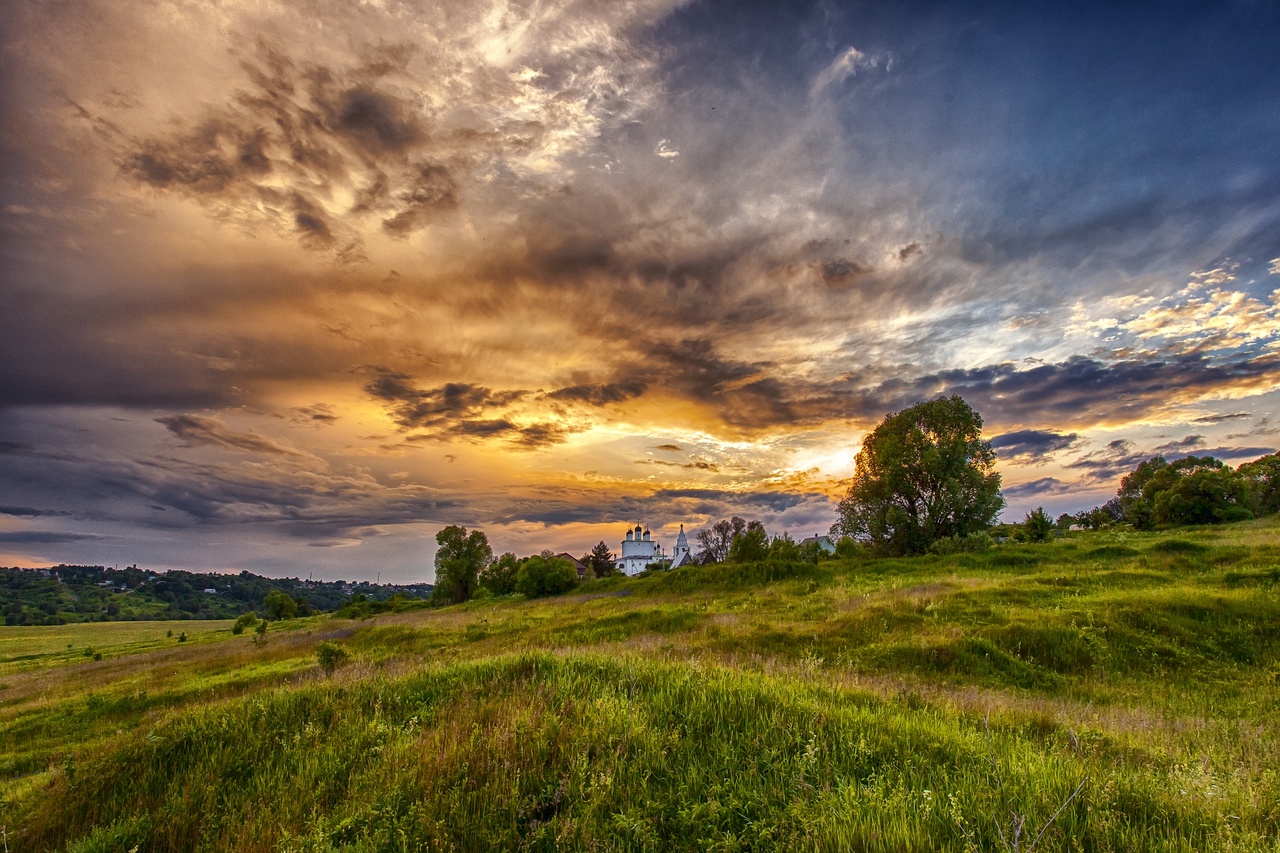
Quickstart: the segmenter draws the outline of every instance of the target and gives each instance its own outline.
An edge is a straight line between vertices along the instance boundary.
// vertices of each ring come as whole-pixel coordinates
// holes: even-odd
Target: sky
[[[682,2],[675,0],[308,0],[250,3],[155,0],[9,0],[0,18],[0,565],[102,564],[404,582],[431,580],[435,532],[448,523],[485,530],[496,552],[585,551],[641,522],[669,549],[677,532],[737,514],[799,539],[828,530],[862,439],[885,415],[940,395],[961,394],[980,414],[998,455],[1009,521],[1040,505],[1057,515],[1112,498],[1121,476],[1150,455],[1212,454],[1234,466],[1280,448],[1280,65],[1276,3]]]

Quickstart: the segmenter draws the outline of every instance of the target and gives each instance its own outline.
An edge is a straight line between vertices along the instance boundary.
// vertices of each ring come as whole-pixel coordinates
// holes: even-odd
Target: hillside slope
[[[199,643],[116,656],[106,643],[104,660],[0,669],[0,768],[8,778],[0,820],[23,850],[92,850],[686,849],[957,850],[1056,850],[1277,850],[1280,840],[1280,535],[1271,521],[1162,534],[1100,533],[975,555],[803,566],[723,566],[597,583],[574,596],[536,601],[502,600],[353,621],[314,617],[258,642],[220,632]],[[316,648],[325,641],[342,645],[350,662],[328,677],[317,665]]]

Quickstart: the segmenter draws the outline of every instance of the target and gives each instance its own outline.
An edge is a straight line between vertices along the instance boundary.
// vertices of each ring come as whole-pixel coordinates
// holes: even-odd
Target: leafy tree
[[[576,586],[578,582],[577,571],[569,561],[559,557],[538,555],[524,559],[516,576],[516,590],[529,598],[560,594]]]
[[[1257,515],[1273,513],[1280,511],[1280,453],[1274,453],[1243,464],[1237,468],[1238,474],[1242,477],[1247,488],[1247,502],[1250,509]]]
[[[1027,514],[1022,523],[1022,528],[1025,539],[1029,542],[1042,542],[1048,540],[1054,526],[1041,506]]]
[[[772,562],[779,563],[810,562],[816,562],[816,558],[810,560],[810,555],[797,543],[793,540],[789,533],[785,532],[781,535],[774,537],[768,546],[767,559]]]
[[[507,552],[488,564],[479,574],[478,582],[492,594],[496,596],[511,594],[516,591],[516,579],[519,568],[519,561],[513,553]]]
[[[727,558],[728,562],[738,563],[757,562],[766,559],[769,553],[769,540],[765,528],[761,522],[753,520],[747,524],[742,533],[735,534],[732,541]]]
[[[1136,528],[1147,529],[1157,524],[1180,525],[1218,523],[1249,518],[1253,515],[1246,505],[1249,499],[1249,483],[1245,476],[1210,456],[1201,457],[1191,456],[1169,463],[1160,455],[1143,462],[1132,472],[1123,478],[1118,494],[1126,519]]]
[[[594,577],[599,578],[605,577],[616,572],[616,560],[614,554],[602,539],[588,554],[583,557],[583,561]]]
[[[987,529],[1005,504],[1000,492],[1000,475],[994,471],[995,454],[989,441],[981,439],[982,418],[960,396],[953,396],[922,403],[886,417],[865,439],[856,459],[856,471],[850,488],[838,508],[838,518],[831,535],[865,541],[877,552],[896,555],[923,553],[938,539],[967,536]]]
[[[747,526],[745,519],[735,516],[730,520],[720,520],[709,526],[698,531],[695,537],[700,547],[698,558],[700,562],[704,564],[724,562],[727,558],[735,537],[745,533]]]
[[[279,590],[272,590],[266,597],[264,601],[270,618],[274,620],[290,619],[296,617],[298,610],[297,602],[289,595]]]
[[[433,600],[439,603],[456,603],[469,600],[477,589],[479,571],[492,561],[492,552],[485,534],[478,530],[468,531],[462,526],[450,525],[437,532],[436,539],[439,547],[435,556],[435,586],[433,592]]]

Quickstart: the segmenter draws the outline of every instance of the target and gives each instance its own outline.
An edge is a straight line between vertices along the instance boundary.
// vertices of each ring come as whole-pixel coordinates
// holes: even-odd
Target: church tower
[[[680,529],[672,554],[671,568],[677,568],[683,565],[690,563],[692,559],[687,537],[682,523]]]

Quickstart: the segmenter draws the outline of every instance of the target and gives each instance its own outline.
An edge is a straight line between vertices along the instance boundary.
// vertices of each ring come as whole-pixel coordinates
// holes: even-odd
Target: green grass
[[[232,620],[201,621],[200,620],[173,621],[74,623],[57,626],[19,627],[0,626],[0,678],[7,672],[31,667],[79,662],[87,651],[109,656],[131,654],[174,645],[183,633],[189,642],[204,641],[230,629]]]
[[[1153,534],[1107,531],[977,554],[793,566],[694,567],[642,578],[592,583],[575,595],[529,602],[503,599],[357,621],[313,619],[273,628],[263,643],[216,628],[178,646],[147,636],[88,632],[135,625],[77,626],[75,642],[110,651],[96,662],[47,644],[36,661],[0,661],[0,821],[19,850],[314,850],[665,849],[1009,850],[1016,820],[1025,818],[1022,851],[1064,802],[1036,850],[1280,850],[1280,535],[1271,519],[1224,527]],[[351,662],[326,679],[315,650],[325,640],[343,645]]]

